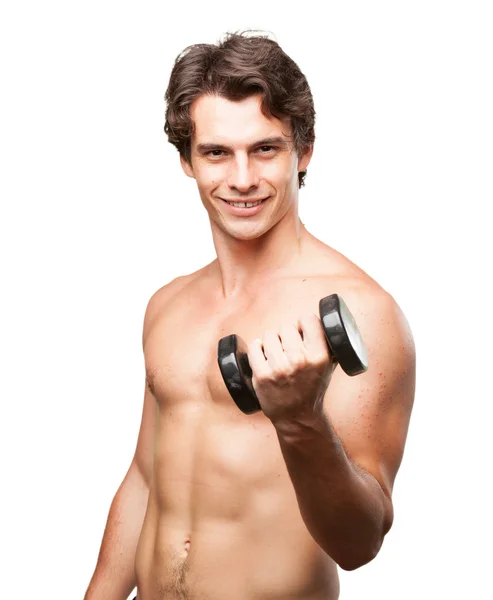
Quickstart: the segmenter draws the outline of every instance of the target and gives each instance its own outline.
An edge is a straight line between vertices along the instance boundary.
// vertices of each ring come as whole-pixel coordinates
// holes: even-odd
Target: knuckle
[[[292,364],[287,359],[275,365],[272,370],[274,379],[278,382],[286,381],[291,377],[292,373]]]
[[[256,380],[259,384],[264,385],[270,381],[272,380],[272,373],[270,370],[266,369],[256,373],[255,378],[256,376]]]
[[[265,374],[256,374],[255,379],[258,385],[259,384],[261,386],[265,386],[269,379]]]
[[[314,356],[311,361],[314,366],[319,367],[324,367],[328,365],[330,358],[328,354],[326,353],[321,353],[319,354]]]
[[[299,355],[292,359],[291,365],[292,363],[292,369],[296,372],[300,371],[304,369],[306,365],[306,359],[303,355]]]
[[[302,315],[301,320],[304,323],[311,324],[316,323],[319,319],[319,317],[315,314],[311,312],[310,313],[306,313]]]
[[[284,379],[287,375],[286,369],[282,367],[274,367],[272,370],[272,375],[274,380],[280,380]]]

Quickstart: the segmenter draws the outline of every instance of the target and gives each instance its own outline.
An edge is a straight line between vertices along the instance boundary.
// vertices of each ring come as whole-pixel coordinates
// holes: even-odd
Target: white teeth
[[[237,207],[243,208],[247,208],[259,205],[261,202],[262,204],[262,199],[261,201],[248,203],[242,202],[235,203],[231,202],[227,202],[231,205]]]

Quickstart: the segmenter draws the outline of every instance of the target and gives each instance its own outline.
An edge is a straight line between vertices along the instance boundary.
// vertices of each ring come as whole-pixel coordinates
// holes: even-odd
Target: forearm
[[[127,473],[114,498],[111,505],[95,570],[83,600],[126,600],[128,596],[136,586],[135,569],[134,565],[137,546],[144,518],[149,495],[149,490],[139,470],[133,464]]]
[[[323,414],[293,421],[275,424],[282,452],[296,493],[301,515],[309,532],[318,544],[345,570],[357,568],[370,561],[378,552],[392,521],[392,505],[375,478],[352,463],[348,458],[340,441],[326,416]]]

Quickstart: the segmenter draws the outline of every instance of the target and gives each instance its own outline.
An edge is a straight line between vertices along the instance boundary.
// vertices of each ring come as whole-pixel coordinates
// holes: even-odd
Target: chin
[[[229,228],[224,230],[229,236],[240,241],[248,241],[260,238],[267,232],[263,229],[249,230],[233,229],[229,229]]]

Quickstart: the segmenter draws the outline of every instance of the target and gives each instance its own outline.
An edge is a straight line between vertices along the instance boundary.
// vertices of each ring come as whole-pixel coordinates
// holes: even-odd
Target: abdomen
[[[305,600],[331,600],[338,597],[337,571],[334,563],[311,538],[300,516],[295,493],[288,474],[273,425],[262,416],[225,422],[210,405],[196,403],[173,408],[172,415],[164,415],[159,426],[154,475],[147,512],[139,543],[136,564],[140,600],[196,599],[201,600],[243,600],[301,598]]]

